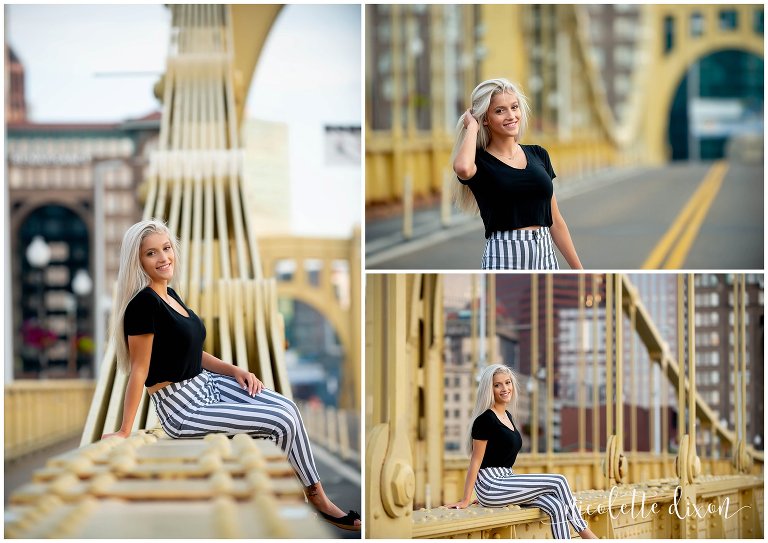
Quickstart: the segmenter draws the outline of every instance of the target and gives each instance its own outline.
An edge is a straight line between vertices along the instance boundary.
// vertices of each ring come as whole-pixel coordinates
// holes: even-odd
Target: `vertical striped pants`
[[[273,441],[286,453],[289,461],[304,486],[309,486],[319,481],[309,440],[297,407],[292,401],[273,391],[266,389],[252,397],[232,377],[221,375],[203,370],[200,374],[187,380],[170,384],[151,395],[163,429],[171,438],[199,438],[211,433],[223,433],[229,435],[243,433]]]
[[[558,474],[514,474],[511,468],[480,468],[475,486],[478,502],[485,507],[500,507],[511,504],[532,507],[538,507],[550,516],[554,539],[570,539],[569,522],[578,533],[587,528],[586,522],[582,518],[576,506],[571,490],[565,477]]]
[[[507,269],[530,270],[558,270],[559,266],[554,251],[554,247],[549,227],[541,227],[537,230],[522,230],[500,231],[493,232],[486,242],[484,253],[482,259],[482,269],[493,270]]]

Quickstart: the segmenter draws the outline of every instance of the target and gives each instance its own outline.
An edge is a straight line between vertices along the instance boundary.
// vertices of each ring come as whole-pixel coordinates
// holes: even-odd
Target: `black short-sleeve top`
[[[474,440],[484,440],[488,442],[480,468],[495,467],[503,467],[512,468],[517,456],[522,447],[522,438],[509,412],[504,411],[515,429],[514,431],[501,422],[493,410],[489,409],[476,418],[473,424],[471,435]]]
[[[124,320],[124,336],[139,335],[154,334],[149,370],[145,383],[146,388],[165,381],[178,382],[198,375],[202,370],[202,361],[203,343],[206,333],[203,322],[193,311],[186,307],[180,297],[172,288],[168,287],[167,291],[186,311],[189,316],[185,317],[173,308],[150,287],[146,287],[133,297],[126,308]]]
[[[477,202],[485,228],[485,237],[489,238],[492,233],[498,231],[506,231],[533,226],[542,226],[551,227],[552,221],[551,201],[554,189],[553,180],[556,176],[547,151],[539,145],[519,145],[526,156],[527,166],[522,169],[511,167],[483,149],[477,148],[475,160],[477,171],[471,179],[459,181],[470,188]]]

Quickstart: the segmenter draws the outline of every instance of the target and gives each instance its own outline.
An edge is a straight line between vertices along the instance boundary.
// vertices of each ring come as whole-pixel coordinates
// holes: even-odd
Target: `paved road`
[[[680,260],[679,269],[763,269],[764,221],[763,165],[730,162],[721,183],[716,177],[712,163],[673,163],[663,167],[617,172],[613,181],[604,175],[593,182],[582,181],[580,190],[568,190],[564,187],[558,194],[559,207],[567,222],[582,262],[587,269],[640,269],[654,251],[664,255],[653,268],[663,268],[670,260],[670,255],[676,252]],[[478,218],[448,230],[442,229],[409,242],[405,242],[373,254],[367,250],[367,269],[479,269],[484,242],[482,226]],[[657,249],[665,235],[669,238],[669,250],[663,253]],[[668,234],[677,219],[679,229]],[[558,254],[562,269],[568,268]],[[687,205],[692,215],[683,215]]]

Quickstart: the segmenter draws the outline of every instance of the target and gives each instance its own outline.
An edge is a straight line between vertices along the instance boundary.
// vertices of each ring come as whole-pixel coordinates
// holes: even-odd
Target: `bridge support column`
[[[384,407],[387,420],[374,426],[369,433],[366,449],[367,486],[366,499],[366,524],[368,537],[411,538],[411,519],[415,486],[412,454],[408,436],[411,402],[410,370],[408,366],[406,340],[406,276],[402,275],[372,276],[371,287],[367,288],[369,303],[373,297],[373,291],[379,291],[377,296],[384,304],[379,310],[382,323],[385,327],[382,339],[387,361],[384,367],[382,383],[377,386],[380,396],[389,399]]]

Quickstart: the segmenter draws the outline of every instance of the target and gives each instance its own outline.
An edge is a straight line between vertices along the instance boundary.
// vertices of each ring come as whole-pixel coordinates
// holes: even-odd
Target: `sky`
[[[349,236],[355,223],[360,224],[361,206],[357,206],[362,180],[331,183],[321,191],[307,169],[316,162],[320,168],[323,157],[307,158],[307,149],[316,154],[316,142],[325,125],[362,125],[361,9],[359,5],[289,5],[282,9],[263,48],[246,103],[247,117],[286,122],[289,126],[293,231],[297,235]],[[5,5],[6,39],[25,66],[28,115],[33,122],[115,122],[148,114],[160,107],[151,90],[164,70],[170,30],[170,11],[161,5]],[[310,194],[347,208],[331,215],[319,214],[323,206]]]

